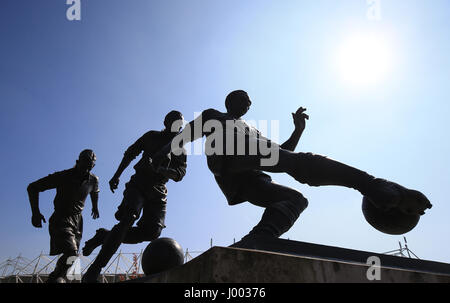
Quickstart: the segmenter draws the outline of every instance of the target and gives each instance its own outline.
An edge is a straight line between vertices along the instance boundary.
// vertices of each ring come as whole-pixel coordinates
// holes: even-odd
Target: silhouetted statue
[[[42,228],[42,222],[46,222],[44,216],[40,213],[39,206],[39,193],[47,190],[56,188],[56,195],[54,201],[54,212],[49,220],[50,246],[50,255],[64,254],[58,260],[55,269],[49,276],[47,283],[64,282],[67,271],[71,265],[67,258],[77,256],[82,235],[83,225],[82,213],[87,195],[91,195],[92,207],[92,214],[93,219],[99,218],[98,203],[98,177],[90,172],[95,165],[96,157],[92,150],[86,149],[81,152],[74,168],[51,174],[28,185],[27,189],[32,212],[32,225],[37,228]]]
[[[166,227],[164,223],[166,214],[167,192],[166,184],[170,178],[177,182],[182,180],[186,172],[186,155],[173,156],[157,168],[152,166],[152,155],[169,142],[180,132],[184,120],[182,114],[177,111],[172,111],[166,115],[164,122],[165,129],[161,131],[148,131],[125,151],[123,158],[116,172],[109,182],[112,193],[117,189],[121,174],[138,155],[143,152],[141,159],[134,167],[136,172],[127,184],[123,193],[123,200],[114,216],[119,222],[111,230],[99,229],[93,238],[87,241],[83,249],[83,255],[88,256],[97,247],[102,245],[100,252],[83,277],[81,282],[88,283],[97,283],[102,268],[106,266],[108,262],[117,250],[121,243],[132,244],[155,240],[160,236],[162,229]],[[137,226],[133,226],[140,216],[142,210],[143,212],[142,218],[137,222]]]
[[[293,153],[305,128],[305,122],[309,117],[305,113],[306,109],[300,107],[293,116],[295,128],[291,136],[285,143],[278,145],[261,135],[259,131],[245,123],[241,118],[249,110],[251,103],[250,98],[244,90],[232,91],[226,98],[225,103],[227,111],[223,113],[213,109],[204,110],[201,115],[187,125],[182,132],[153,157],[154,166],[164,161],[170,151],[178,153],[178,147],[206,135],[206,149],[208,166],[231,206],[246,201],[265,208],[261,221],[239,242],[234,246],[253,248],[255,244],[267,237],[279,237],[291,228],[301,213],[308,205],[307,199],[298,191],[276,183],[263,171],[275,173],[287,173],[301,183],[313,186],[336,185],[356,189],[376,203],[377,208],[386,209],[397,207],[406,213],[424,214],[425,208],[431,208],[431,204],[425,196],[417,191],[411,190],[389,181],[373,177],[365,172],[317,154],[299,152]],[[265,145],[270,146],[270,153],[266,153],[261,147]],[[229,146],[228,138],[234,138],[233,146]],[[239,147],[239,142],[245,142],[244,146]]]

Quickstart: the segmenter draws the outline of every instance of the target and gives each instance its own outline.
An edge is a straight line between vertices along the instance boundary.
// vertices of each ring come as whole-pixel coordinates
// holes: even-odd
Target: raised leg
[[[85,246],[82,249],[83,255],[85,256],[89,256],[92,252],[95,249],[103,244],[109,232],[109,230],[102,228],[101,228],[96,231],[96,234],[92,238],[85,242]]]
[[[162,226],[156,225],[155,226],[148,228],[136,227],[132,227],[128,232],[123,242],[123,243],[128,244],[134,244],[141,243],[147,241],[152,241],[156,239],[160,236],[162,230]]]
[[[138,218],[134,215],[129,215],[131,216],[125,217],[108,232],[101,249],[98,255],[85,274],[82,279],[82,283],[93,283],[97,282],[99,276],[102,268],[105,267],[111,258],[123,242],[129,230],[136,220]]]
[[[424,214],[425,209],[431,208],[431,204],[423,194],[417,191],[406,188],[398,184],[382,179],[376,178],[363,171],[326,157],[310,153],[295,153],[281,149],[279,151],[279,160],[275,166],[261,166],[260,156],[243,156],[233,157],[228,160],[226,167],[229,172],[237,172],[245,170],[254,169],[277,173],[287,173],[301,183],[313,186],[323,186],[330,185],[343,186],[357,190],[362,194],[371,198],[378,208],[385,209],[396,207],[408,214]]]

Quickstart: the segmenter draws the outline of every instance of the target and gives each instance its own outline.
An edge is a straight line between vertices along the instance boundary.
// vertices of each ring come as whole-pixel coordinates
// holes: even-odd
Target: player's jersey
[[[271,181],[271,177],[259,170],[252,170],[239,173],[227,173],[225,164],[235,156],[256,155],[261,153],[260,145],[267,146],[275,144],[265,137],[255,128],[251,126],[242,119],[235,119],[227,113],[223,113],[213,109],[209,109],[202,112],[201,116],[190,123],[191,131],[194,140],[206,135],[205,148],[209,170],[214,174],[216,181],[230,204],[236,204],[244,201],[239,196],[240,187],[245,184],[248,178],[265,178]],[[197,131],[201,125],[201,132]],[[229,143],[233,140],[232,144]]]
[[[55,214],[60,215],[72,215],[81,213],[84,207],[87,195],[93,192],[99,192],[98,183],[98,177],[91,173],[82,177],[74,167],[70,169],[53,173],[30,184],[34,188],[39,192],[42,192],[46,190],[56,188],[56,195],[54,199],[54,206]]]
[[[155,171],[149,163],[154,154],[167,144],[170,143],[173,138],[172,134],[160,131],[149,131],[142,136],[126,150],[124,157],[131,161],[137,157],[141,152],[143,153],[141,158],[134,167],[136,174],[132,178],[132,183],[138,187],[142,191],[149,196],[153,196],[156,192],[163,196],[167,195],[167,189],[165,185],[168,181],[166,177]],[[172,154],[169,167],[176,171],[178,175],[175,181],[180,181],[186,173],[186,153],[181,154],[176,156]]]

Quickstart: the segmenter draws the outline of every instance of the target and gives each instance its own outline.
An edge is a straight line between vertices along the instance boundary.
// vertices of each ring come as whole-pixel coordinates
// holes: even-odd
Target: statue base
[[[258,249],[250,249],[231,247],[213,247],[207,251],[183,265],[161,273],[126,282],[143,283],[156,283],[160,282],[179,283],[214,283],[218,282],[235,283],[305,283],[378,282],[390,283],[439,282],[450,283],[450,264],[381,254],[282,239],[274,239],[259,243]],[[373,257],[378,258],[380,264],[372,263]]]

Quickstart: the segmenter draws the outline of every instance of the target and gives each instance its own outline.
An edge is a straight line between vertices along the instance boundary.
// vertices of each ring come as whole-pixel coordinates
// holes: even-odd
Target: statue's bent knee
[[[278,202],[271,206],[272,208],[277,210],[284,214],[285,216],[289,218],[294,222],[308,205],[308,201],[301,193],[297,193],[299,194],[294,196],[291,199]]]
[[[158,226],[153,227],[146,230],[144,235],[145,241],[152,241],[158,238],[161,234],[163,228],[162,227],[158,225]]]

